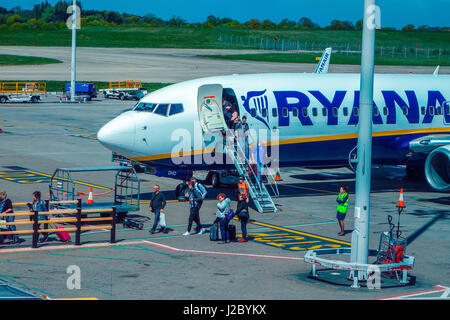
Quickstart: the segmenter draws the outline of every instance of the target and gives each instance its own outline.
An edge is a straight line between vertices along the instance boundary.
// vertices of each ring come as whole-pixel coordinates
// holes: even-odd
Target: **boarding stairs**
[[[273,213],[277,211],[276,205],[273,201],[271,196],[264,183],[258,181],[256,173],[246,157],[243,149],[237,141],[232,138],[227,140],[224,149],[225,152],[232,160],[239,174],[244,178],[249,187],[249,193],[258,212],[263,213]],[[278,187],[272,170],[264,164],[263,171],[267,177],[267,181],[271,188],[274,197],[279,197],[279,192]]]

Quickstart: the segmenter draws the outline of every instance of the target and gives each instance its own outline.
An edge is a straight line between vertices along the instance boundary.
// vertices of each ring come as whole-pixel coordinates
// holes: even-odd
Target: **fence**
[[[82,210],[81,199],[70,201],[45,201],[48,209],[50,205],[71,204],[77,204],[76,209],[71,209],[51,210],[43,212],[33,211],[22,211],[6,214],[0,214],[0,217],[18,217],[25,216],[32,217],[32,219],[22,219],[11,222],[6,222],[0,223],[0,225],[5,226],[32,225],[32,230],[6,231],[0,231],[0,236],[26,234],[32,234],[32,248],[38,248],[39,234],[65,231],[70,232],[75,231],[75,245],[81,245],[81,232],[93,230],[110,230],[110,243],[116,243],[116,209],[114,205],[111,209],[94,209]],[[46,225],[49,224],[60,224],[63,223],[75,223],[74,227],[42,229],[38,228],[42,224]],[[75,215],[75,217],[51,218],[48,220],[38,220],[39,215],[56,216],[57,215]],[[110,221],[110,225],[92,226],[81,226],[86,222],[97,222],[100,221]],[[90,213],[110,213],[109,217],[86,218],[86,214]],[[14,207],[27,206],[27,203],[13,203]]]
[[[220,47],[230,49],[247,49],[266,50],[288,52],[321,52],[328,47],[332,47],[334,52],[350,55],[351,54],[361,54],[361,47],[360,43],[341,42],[319,42],[303,41],[299,39],[284,39],[273,37],[259,37],[243,36],[236,34],[221,34],[218,39]],[[377,45],[375,51],[376,56],[412,58],[422,58],[444,60],[450,60],[450,47],[448,46],[423,48],[416,45],[398,43],[390,45]]]

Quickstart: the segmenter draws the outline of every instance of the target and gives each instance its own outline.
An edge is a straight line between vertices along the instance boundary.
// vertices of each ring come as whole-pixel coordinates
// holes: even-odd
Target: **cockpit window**
[[[180,113],[184,112],[183,111],[183,105],[181,104],[171,104],[170,109],[169,116]]]
[[[167,116],[167,115],[169,104],[159,104],[157,108],[154,112],[155,113],[160,115]]]
[[[152,103],[145,103],[139,102],[134,109],[134,111],[152,112],[153,112],[157,105],[158,104]]]

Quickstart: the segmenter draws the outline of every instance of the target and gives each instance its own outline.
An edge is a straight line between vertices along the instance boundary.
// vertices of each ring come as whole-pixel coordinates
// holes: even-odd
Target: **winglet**
[[[433,73],[434,76],[437,76],[439,71],[440,66],[438,65]]]
[[[321,58],[314,72],[315,73],[328,73],[328,69],[331,56],[332,48],[330,47],[325,49]]]

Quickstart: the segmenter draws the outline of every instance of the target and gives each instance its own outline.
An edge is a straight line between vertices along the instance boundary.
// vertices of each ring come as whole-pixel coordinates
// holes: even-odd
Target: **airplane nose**
[[[135,136],[135,124],[134,120],[132,116],[126,114],[122,114],[106,124],[98,131],[97,136],[98,141],[102,144],[109,149],[113,151],[123,151],[127,152],[131,150],[134,144]]]

